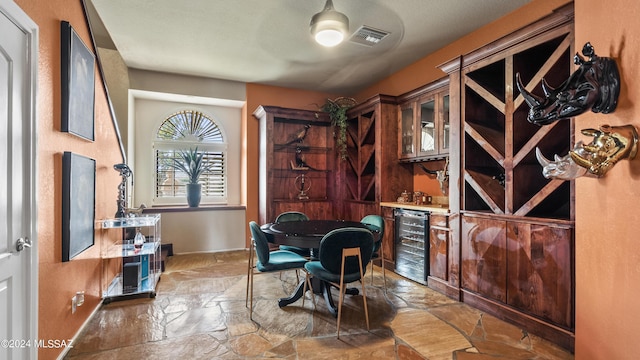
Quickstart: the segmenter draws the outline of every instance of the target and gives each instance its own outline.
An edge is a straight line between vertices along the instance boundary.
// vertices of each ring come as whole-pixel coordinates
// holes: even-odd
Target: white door
[[[0,0],[0,75],[0,347],[0,359],[35,359],[37,355],[37,266],[35,199],[35,77],[37,66],[37,27],[12,0]]]

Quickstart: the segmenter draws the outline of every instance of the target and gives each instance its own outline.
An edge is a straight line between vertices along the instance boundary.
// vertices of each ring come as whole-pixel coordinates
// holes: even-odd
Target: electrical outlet
[[[77,295],[74,295],[71,299],[71,308],[72,314],[76,314],[75,313],[77,309]]]

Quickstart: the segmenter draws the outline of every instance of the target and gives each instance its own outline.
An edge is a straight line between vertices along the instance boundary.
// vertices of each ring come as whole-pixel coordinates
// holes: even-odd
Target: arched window
[[[209,165],[211,170],[202,175],[199,182],[202,186],[202,204],[227,204],[227,180],[225,163],[227,147],[223,130],[215,121],[200,112],[192,110],[184,110],[170,116],[162,122],[157,132],[153,143],[155,166],[155,182],[154,203],[163,204],[181,204],[186,203],[186,189],[187,177],[185,173],[170,166],[181,151],[198,148],[198,152],[204,153],[204,161]]]

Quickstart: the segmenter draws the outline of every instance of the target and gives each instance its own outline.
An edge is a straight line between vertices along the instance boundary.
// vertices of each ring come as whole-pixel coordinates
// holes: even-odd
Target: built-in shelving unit
[[[260,121],[259,199],[260,223],[273,222],[279,213],[290,211],[300,211],[315,219],[331,218],[333,213],[333,195],[335,184],[335,156],[333,134],[333,129],[326,113],[270,106],[259,106],[253,114]]]
[[[459,153],[461,157],[450,156],[450,214],[448,223],[452,241],[459,241],[459,247],[450,248],[447,261],[458,266],[460,279],[445,278],[444,266],[433,270],[451,295],[456,284],[459,288],[459,298],[466,303],[517,324],[568,349],[573,349],[575,320],[574,315],[574,181],[546,179],[534,153],[537,146],[548,156],[567,154],[574,144],[574,120],[563,120],[542,127],[527,122],[529,108],[516,85],[516,74],[520,74],[527,90],[543,98],[542,78],[556,88],[571,75],[573,68],[574,40],[573,25],[573,5],[566,5],[553,14],[481,48],[442,65],[450,79],[451,112],[452,134],[451,155]],[[431,244],[443,250],[444,242]],[[459,261],[450,255],[460,254]]]

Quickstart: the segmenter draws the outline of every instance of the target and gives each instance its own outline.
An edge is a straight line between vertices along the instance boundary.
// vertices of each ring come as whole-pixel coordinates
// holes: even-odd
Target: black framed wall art
[[[82,41],[69,22],[61,21],[61,81],[62,85],[61,94],[62,103],[61,124],[61,131],[71,133],[85,139],[93,141],[95,132],[94,125],[95,79],[95,55]]]
[[[62,262],[69,261],[85,250],[94,245],[95,235],[95,192],[96,170],[96,160],[70,152],[64,152],[62,162],[62,243]]]

